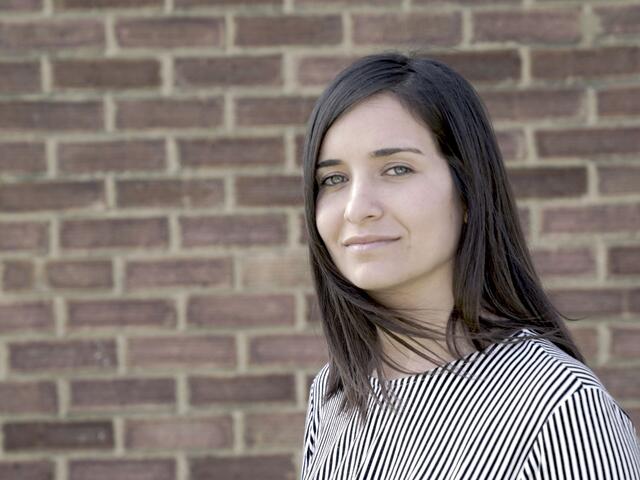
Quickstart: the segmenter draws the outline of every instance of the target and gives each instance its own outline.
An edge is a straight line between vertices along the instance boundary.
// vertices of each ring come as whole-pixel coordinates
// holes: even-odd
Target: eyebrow
[[[369,158],[378,158],[383,157],[390,156],[397,153],[404,152],[410,152],[420,154],[424,154],[421,150],[411,147],[388,147],[386,148],[378,149],[369,153]],[[337,159],[329,159],[318,162],[316,166],[316,170],[326,167],[342,164],[345,163],[341,160]]]

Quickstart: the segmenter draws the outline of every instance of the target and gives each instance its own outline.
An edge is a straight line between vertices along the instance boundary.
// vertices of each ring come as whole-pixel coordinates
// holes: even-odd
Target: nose
[[[360,180],[353,180],[351,183],[347,203],[345,207],[344,216],[345,220],[351,223],[357,224],[362,222],[367,219],[376,218],[382,214],[383,210],[378,193],[372,184],[362,179]]]

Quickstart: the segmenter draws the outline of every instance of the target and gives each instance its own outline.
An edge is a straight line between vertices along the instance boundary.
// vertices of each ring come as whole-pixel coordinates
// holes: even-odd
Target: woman
[[[539,478],[640,479],[640,457],[634,425],[583,360],[559,313],[548,300],[532,265],[495,135],[482,104],[472,86],[448,66],[415,53],[386,52],[361,58],[341,72],[320,96],[309,120],[304,150],[304,197],[310,261],[330,361],[316,374],[311,387],[305,427],[301,479],[520,479]]]

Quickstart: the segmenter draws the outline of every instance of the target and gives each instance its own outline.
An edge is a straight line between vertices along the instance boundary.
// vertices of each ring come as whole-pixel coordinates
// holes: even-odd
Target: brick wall
[[[517,195],[535,261],[552,296],[564,313],[587,318],[571,326],[595,371],[640,425],[640,1],[455,0],[0,0],[0,405],[1,437],[0,480],[152,479],[156,480],[255,479],[294,479],[299,471],[302,434],[309,382],[326,359],[307,269],[302,210],[300,158],[306,118],[326,81],[356,57],[386,48],[421,48],[456,68],[477,87],[490,110]]]

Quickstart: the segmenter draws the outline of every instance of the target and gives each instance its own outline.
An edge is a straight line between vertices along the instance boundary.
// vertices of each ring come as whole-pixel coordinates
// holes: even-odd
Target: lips
[[[363,243],[354,243],[347,245],[347,249],[351,251],[358,252],[362,252],[380,248],[384,247],[396,241],[398,239],[388,239],[390,240],[371,241]]]

